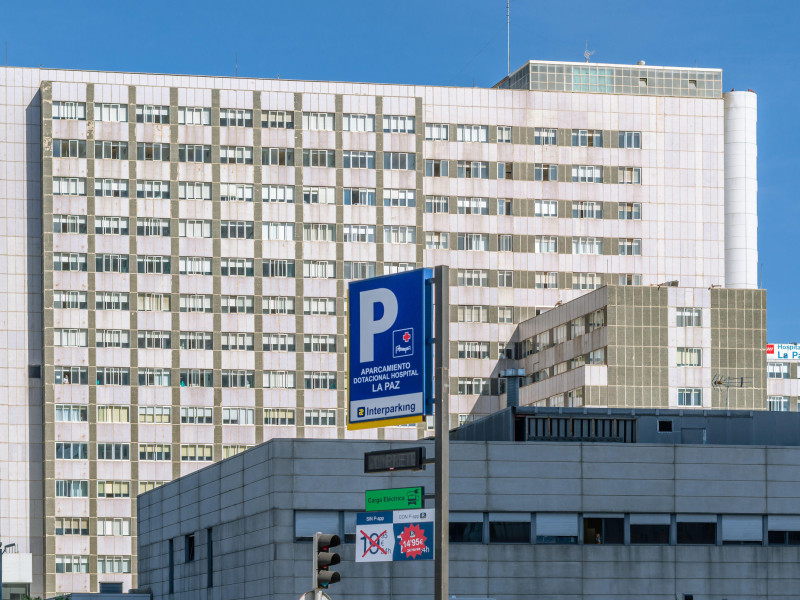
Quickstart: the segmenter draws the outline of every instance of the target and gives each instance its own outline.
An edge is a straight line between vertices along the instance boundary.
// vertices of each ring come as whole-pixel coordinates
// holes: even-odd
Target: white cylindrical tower
[[[731,288],[758,288],[757,203],[757,95],[750,91],[724,93],[724,125],[725,145],[724,149],[725,213],[725,286]]]

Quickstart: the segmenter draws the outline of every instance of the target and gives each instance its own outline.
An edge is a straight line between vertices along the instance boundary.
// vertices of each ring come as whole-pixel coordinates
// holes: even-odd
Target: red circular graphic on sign
[[[412,524],[404,529],[400,536],[400,552],[410,558],[415,558],[421,555],[426,546],[426,537],[422,529],[417,524]]]

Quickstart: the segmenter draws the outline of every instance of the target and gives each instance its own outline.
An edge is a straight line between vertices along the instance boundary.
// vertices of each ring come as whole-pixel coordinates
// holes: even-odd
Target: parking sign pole
[[[450,392],[449,373],[450,350],[449,339],[449,267],[441,265],[434,268],[435,286],[434,290],[435,332],[435,363],[434,367],[435,381],[434,395],[435,403],[435,539],[435,591],[434,600],[448,600],[449,592],[449,396]]]

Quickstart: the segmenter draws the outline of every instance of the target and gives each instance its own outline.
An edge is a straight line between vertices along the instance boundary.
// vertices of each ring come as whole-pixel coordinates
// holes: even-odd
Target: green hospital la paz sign
[[[381,511],[402,510],[423,508],[423,504],[424,488],[420,486],[412,487],[377,490],[367,490],[365,493],[365,511]]]

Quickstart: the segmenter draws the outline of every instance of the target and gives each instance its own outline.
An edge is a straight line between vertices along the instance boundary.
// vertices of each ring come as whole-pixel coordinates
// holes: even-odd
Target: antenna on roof
[[[595,55],[595,50],[589,51],[588,48],[588,38],[586,38],[585,43],[585,50],[584,52],[585,62],[588,63],[590,62],[590,58],[594,53]]]
[[[507,75],[511,76],[510,75],[510,0],[507,0],[507,58],[508,56],[507,63]]]
[[[238,53],[235,53],[235,77],[238,77]]]

